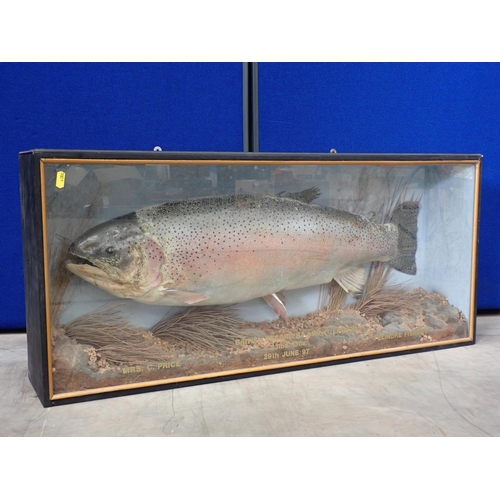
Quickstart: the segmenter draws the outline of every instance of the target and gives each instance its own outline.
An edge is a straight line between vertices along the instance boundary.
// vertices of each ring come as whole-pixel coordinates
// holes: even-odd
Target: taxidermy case
[[[166,388],[389,355],[474,343],[480,167],[481,155],[384,155],[144,152],[34,150],[20,154],[29,374],[33,387],[45,406],[161,388]]]

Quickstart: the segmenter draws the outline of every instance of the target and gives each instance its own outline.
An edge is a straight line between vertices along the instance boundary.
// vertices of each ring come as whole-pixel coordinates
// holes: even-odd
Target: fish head
[[[138,223],[135,212],[106,222],[98,225],[85,232],[70,245],[66,265],[67,269],[81,278],[114,295],[125,298],[134,298],[142,295],[162,282],[161,266],[164,258],[163,252],[159,246],[143,232]]]

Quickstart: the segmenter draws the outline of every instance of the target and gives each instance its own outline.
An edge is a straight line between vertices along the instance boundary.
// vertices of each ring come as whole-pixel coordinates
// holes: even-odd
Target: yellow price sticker
[[[56,187],[61,189],[64,187],[65,181],[65,172],[61,171],[58,171],[56,175]]]

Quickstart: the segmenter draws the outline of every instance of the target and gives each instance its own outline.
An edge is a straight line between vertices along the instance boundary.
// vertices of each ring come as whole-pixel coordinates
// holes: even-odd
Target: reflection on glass
[[[206,374],[240,373],[253,368],[296,364],[462,340],[470,338],[472,254],[476,170],[474,164],[300,164],[196,164],[188,163],[86,164],[45,163],[44,167],[53,381],[55,394],[164,380],[195,379]],[[64,186],[56,185],[59,172],[64,172]]]

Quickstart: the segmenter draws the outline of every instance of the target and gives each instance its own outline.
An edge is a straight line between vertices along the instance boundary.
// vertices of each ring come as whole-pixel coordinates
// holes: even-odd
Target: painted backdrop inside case
[[[59,399],[126,388],[188,381],[429,347],[473,341],[475,284],[475,246],[477,226],[479,167],[478,161],[347,161],[81,160],[62,158],[41,160],[41,168],[47,310],[50,398]]]

